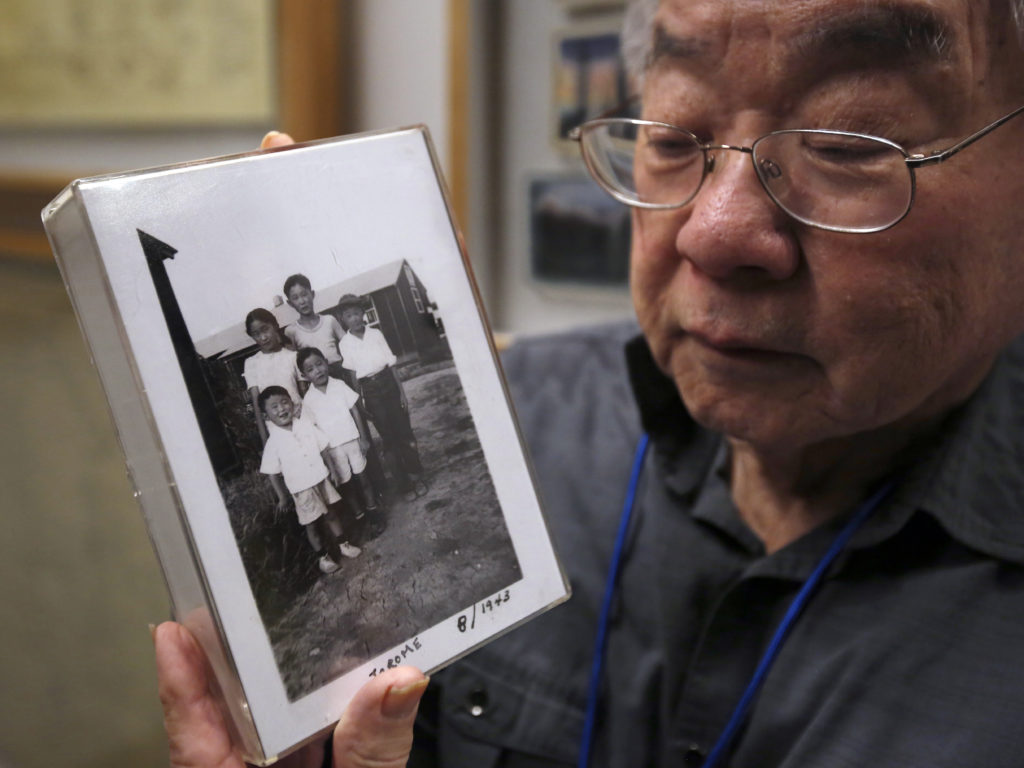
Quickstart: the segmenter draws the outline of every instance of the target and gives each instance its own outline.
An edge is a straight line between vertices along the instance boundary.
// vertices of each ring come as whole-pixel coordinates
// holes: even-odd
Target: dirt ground
[[[292,511],[286,519],[276,519],[268,481],[253,471],[223,483],[222,488],[253,590],[289,697],[293,700],[314,691],[332,679],[521,578],[520,573],[455,367],[449,365],[415,376],[404,383],[428,487],[427,493],[409,503],[388,483],[384,488],[384,503],[378,518],[357,525],[344,516],[352,541],[364,550],[358,558],[345,560],[337,572],[325,576],[316,568],[315,557]]]

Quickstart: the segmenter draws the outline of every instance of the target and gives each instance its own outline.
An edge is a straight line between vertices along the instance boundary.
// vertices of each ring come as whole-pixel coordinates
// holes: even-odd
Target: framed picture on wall
[[[80,4],[70,0],[7,0],[12,35],[0,35],[0,61],[18,62],[6,68],[0,87],[0,125],[9,126],[108,126],[129,127],[199,125],[264,125],[274,120],[274,4],[231,0],[210,4],[190,2],[167,3],[156,0],[134,0],[131,14],[119,3]]]
[[[71,0],[10,0],[0,35],[0,61],[8,64],[0,81],[0,127],[12,131],[90,130],[94,141],[102,141],[106,130],[144,130],[151,138],[163,131],[271,127],[286,131],[299,141],[342,134],[347,124],[344,102],[345,65],[339,54],[347,48],[349,18],[345,3],[274,0],[265,4],[236,0],[214,3],[131,0],[132,13],[119,12],[127,4],[81,3]],[[52,255],[37,212],[77,174],[107,171],[87,152],[77,162],[85,166],[47,171],[7,169],[0,172],[0,257],[52,262]],[[280,83],[304,82],[303,88],[279,88]],[[196,44],[185,47],[181,41],[192,38]]]
[[[586,174],[574,172],[536,175],[529,183],[531,274],[536,280],[553,283],[599,286],[623,286],[627,285],[630,232],[629,210],[599,188]]]
[[[552,88],[552,130],[557,145],[569,151],[574,145],[566,139],[570,130],[584,121],[614,109],[625,103],[629,96],[627,77],[620,49],[621,14],[613,14],[598,20],[591,20],[571,27],[556,34]]]

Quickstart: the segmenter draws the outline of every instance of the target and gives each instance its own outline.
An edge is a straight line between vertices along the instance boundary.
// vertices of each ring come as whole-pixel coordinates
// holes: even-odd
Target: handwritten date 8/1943
[[[478,610],[482,614],[495,611],[510,601],[510,590],[505,589],[492,597],[474,604],[469,614],[461,614],[456,620],[458,631],[465,632],[475,628],[475,621]]]
[[[418,636],[406,643],[402,648],[396,650],[387,659],[385,664],[380,667],[375,667],[369,671],[369,677],[373,678],[378,674],[384,673],[385,669],[391,669],[402,665],[404,661],[408,656],[416,651],[421,649],[422,645]]]

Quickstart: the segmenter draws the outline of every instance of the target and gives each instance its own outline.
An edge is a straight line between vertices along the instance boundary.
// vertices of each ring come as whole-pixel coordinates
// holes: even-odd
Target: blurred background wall
[[[530,190],[565,177],[577,183],[583,171],[571,148],[551,136],[559,85],[560,42],[570,35],[592,35],[617,23],[621,3],[594,0],[257,0],[266,4],[266,70],[260,76],[270,89],[269,106],[241,118],[161,118],[163,104],[68,117],[34,98],[56,82],[19,77],[25,92],[0,88],[0,401],[8,405],[0,434],[0,505],[5,523],[0,550],[0,768],[160,765],[166,762],[147,625],[169,617],[163,585],[128,482],[96,376],[39,223],[39,211],[71,178],[251,150],[270,127],[289,130],[300,140],[417,123],[428,124],[449,184],[453,203],[493,327],[516,333],[542,332],[630,314],[626,289],[620,282],[542,279],[531,259],[537,206]],[[101,5],[62,0],[11,0],[0,29],[0,72],[50,71],[41,56],[63,55],[63,86],[100,86],[101,95],[115,96],[146,72],[172,79],[176,62],[195,57],[193,44],[224,53],[225,46],[202,37],[212,29],[240,30],[239,19],[182,19],[207,7],[245,9],[236,3],[112,0]],[[107,35],[123,58],[101,69],[94,44]],[[144,32],[162,35],[151,51],[120,46]],[[241,31],[229,38],[239,58],[260,41],[239,44]],[[175,84],[157,77],[145,97]],[[138,18],[139,13],[172,14],[165,18]]]

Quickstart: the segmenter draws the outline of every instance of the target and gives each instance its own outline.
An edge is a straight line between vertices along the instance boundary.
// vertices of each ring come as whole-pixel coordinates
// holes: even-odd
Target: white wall
[[[350,87],[355,130],[367,130],[398,127],[419,123],[427,125],[442,165],[448,162],[448,31],[447,0],[354,0],[351,4],[353,39],[353,61],[355,77]]]
[[[268,126],[255,126],[239,129],[125,130],[0,130],[0,170],[5,173],[17,172],[74,177],[99,173],[147,167],[256,149]]]

